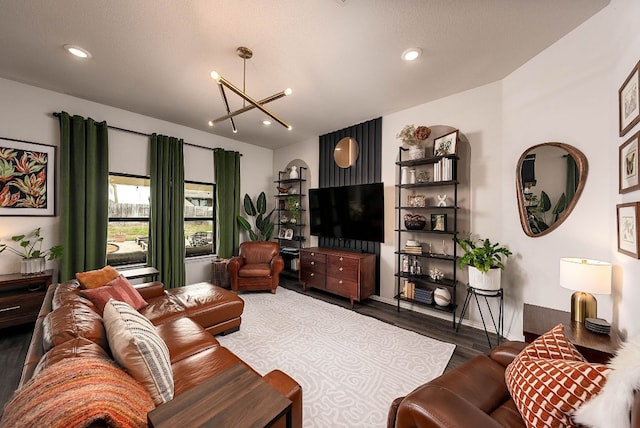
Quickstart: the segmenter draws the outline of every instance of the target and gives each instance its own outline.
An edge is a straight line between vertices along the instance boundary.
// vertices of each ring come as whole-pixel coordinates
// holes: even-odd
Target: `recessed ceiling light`
[[[266,126],[268,126],[272,124],[272,122],[266,119],[262,121],[262,124]]]
[[[422,49],[420,48],[409,48],[403,52],[401,58],[406,61],[412,61],[418,58],[422,53]]]
[[[91,56],[90,52],[80,47],[66,44],[64,47],[68,52],[77,57],[84,59],[90,58]]]

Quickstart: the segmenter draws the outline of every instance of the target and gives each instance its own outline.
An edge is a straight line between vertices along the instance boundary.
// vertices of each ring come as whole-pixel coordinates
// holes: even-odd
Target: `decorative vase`
[[[410,169],[409,172],[409,184],[415,184],[416,180],[416,170],[414,169]]]
[[[442,306],[448,306],[451,302],[451,294],[449,290],[445,288],[440,287],[435,289],[434,294],[434,300],[437,305]]]
[[[38,257],[40,258],[22,259],[21,262],[21,274],[26,275],[35,274],[44,272],[45,268],[46,262],[44,257]]]
[[[489,291],[495,291],[501,289],[501,274],[502,270],[499,268],[492,268],[486,273],[481,272],[473,266],[469,266],[469,286],[477,289]]]
[[[424,149],[418,146],[411,146],[408,151],[408,156],[410,160],[420,159],[424,157]]]
[[[401,184],[407,184],[408,182],[408,167],[402,167],[401,170]]]
[[[291,166],[291,170],[289,176],[290,179],[298,179],[299,177],[299,175],[297,170],[297,166],[293,165],[295,166]]]

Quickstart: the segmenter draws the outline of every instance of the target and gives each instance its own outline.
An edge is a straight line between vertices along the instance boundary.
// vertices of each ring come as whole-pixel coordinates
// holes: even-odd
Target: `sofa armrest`
[[[496,347],[491,350],[490,356],[493,360],[505,367],[509,365],[522,350],[528,345],[526,342],[514,341],[507,341]]]
[[[240,269],[245,263],[244,257],[238,256],[237,256],[230,258],[227,264],[227,271],[233,276],[237,276],[238,273]]]
[[[409,428],[418,427],[422,428],[443,427],[452,428],[456,427],[465,428],[471,427],[498,428],[503,426],[481,410],[459,396],[445,388],[438,385],[427,384],[413,392],[402,400],[398,408],[395,420],[395,428]]]
[[[292,427],[297,428],[302,428],[302,388],[298,383],[285,373],[279,370],[274,370],[264,375],[263,380],[269,384],[290,400],[292,401]],[[281,421],[276,426],[284,425]]]
[[[278,255],[271,259],[271,270],[273,275],[276,275],[280,273],[284,268],[284,261],[282,257],[283,256]]]
[[[133,287],[141,294],[142,298],[146,300],[155,297],[162,297],[165,293],[164,284],[158,280],[153,282],[138,284],[133,284]]]

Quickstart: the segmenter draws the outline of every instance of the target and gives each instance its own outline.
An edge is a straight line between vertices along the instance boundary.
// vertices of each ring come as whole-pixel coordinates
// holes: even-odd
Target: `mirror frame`
[[[360,149],[358,141],[354,138],[350,137],[345,137],[341,139],[336,145],[333,152],[334,161],[339,168],[345,169],[351,167],[355,165],[360,155]],[[353,151],[353,158],[351,162],[349,162],[350,156]],[[338,159],[344,156],[346,156],[346,159]],[[344,160],[346,162],[341,162]]]
[[[557,142],[546,142],[529,147],[519,158],[516,169],[516,187],[519,215],[522,228],[526,235],[532,237],[540,237],[548,234],[560,226],[568,217],[577,203],[585,186],[588,173],[588,164],[586,156],[578,149],[568,144]],[[532,150],[543,146],[552,146],[560,148],[566,151],[575,160],[579,175],[579,182],[574,196],[565,209],[564,215],[545,230],[539,233],[533,233],[530,228],[524,203],[523,187],[521,177],[521,170],[525,158]]]

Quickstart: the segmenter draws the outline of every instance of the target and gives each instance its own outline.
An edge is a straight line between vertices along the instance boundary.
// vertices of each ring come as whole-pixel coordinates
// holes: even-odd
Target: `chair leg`
[[[274,294],[276,294],[276,289],[271,289],[271,293]]]

